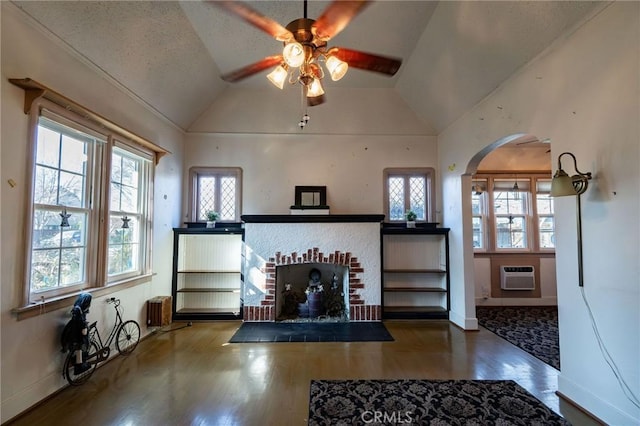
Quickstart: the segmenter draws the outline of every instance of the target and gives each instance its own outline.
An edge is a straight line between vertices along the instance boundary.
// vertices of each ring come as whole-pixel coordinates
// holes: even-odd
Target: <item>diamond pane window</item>
[[[207,220],[207,212],[211,210],[216,211],[215,197],[216,193],[216,176],[203,176],[198,179],[199,199],[198,220]]]
[[[387,221],[392,222],[406,221],[406,213],[410,210],[416,213],[417,221],[423,222],[428,221],[432,221],[434,217],[434,212],[432,196],[433,192],[434,184],[433,178],[434,170],[430,168],[422,168],[418,169],[384,169],[384,210],[387,215]]]
[[[389,191],[389,220],[404,220],[404,215],[405,210],[404,206],[405,204],[404,187],[404,179],[399,177],[392,177],[388,179]]]
[[[241,194],[240,190],[241,180],[241,169],[237,168],[192,168],[190,171],[190,179],[191,183],[190,194],[192,210],[191,216],[194,221],[207,221],[206,213],[209,211],[215,211],[220,215],[218,220],[231,222],[240,220],[240,206]]]
[[[417,214],[417,220],[421,221],[425,220],[426,194],[426,179],[422,176],[420,177],[409,177],[410,201],[410,209]]]

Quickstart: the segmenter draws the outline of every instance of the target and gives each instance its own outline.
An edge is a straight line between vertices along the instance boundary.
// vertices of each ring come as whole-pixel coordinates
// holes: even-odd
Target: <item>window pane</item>
[[[499,192],[494,192],[494,210],[496,214],[525,214],[525,194],[515,191],[501,191]]]
[[[30,287],[32,292],[58,288],[59,270],[59,261],[60,249],[50,249],[48,250],[35,250],[32,252],[31,267],[31,280]]]
[[[414,211],[417,216],[417,220],[425,220],[425,206],[426,188],[425,177],[409,177],[410,203],[410,209]]]
[[[37,139],[36,162],[38,164],[45,165],[57,168],[59,164],[60,142],[60,134],[43,126],[39,126]]]
[[[482,217],[473,217],[473,248],[485,248],[483,243],[484,239],[483,234],[484,234],[483,230]]]
[[[122,228],[124,221],[122,220],[123,216],[117,215],[111,215],[110,218],[108,272],[109,275],[113,275],[139,270],[140,247],[139,218],[135,217],[128,217],[129,221],[128,224],[129,228]]]
[[[404,188],[404,179],[401,177],[389,177],[388,181],[389,195],[389,220],[405,220],[405,208],[404,203],[405,199]]]
[[[483,194],[478,195],[474,194],[472,196],[472,214],[475,215],[481,215],[484,213],[483,202]]]
[[[84,199],[85,187],[84,176],[61,171],[60,174],[59,200],[58,204],[59,204],[69,207],[84,207]]]
[[[526,248],[526,236],[525,221],[524,217],[496,217],[496,244],[497,248]]]
[[[36,292],[54,289],[64,286],[86,282],[86,249],[84,236],[88,217],[87,211],[78,209],[84,208],[88,198],[86,194],[87,159],[88,143],[51,129],[39,125],[36,152],[36,162],[33,201],[36,205],[34,210],[31,239],[30,292]],[[62,206],[75,209],[69,210],[68,227],[60,227]]]
[[[545,216],[543,217],[539,217],[539,232],[540,248],[555,248],[554,220],[554,216]]]
[[[220,219],[225,220],[234,220],[236,214],[235,210],[236,202],[236,181],[235,177],[220,177],[220,202],[221,206],[220,211]]]
[[[199,207],[197,220],[207,220],[206,213],[210,210],[216,210],[215,202],[216,180],[216,176],[202,176],[198,178],[198,205]]]
[[[58,171],[53,169],[40,166],[36,166],[36,173],[34,191],[34,203],[41,204],[57,205],[58,185]]]
[[[536,196],[537,208],[537,212],[539,215],[546,214],[554,214],[553,203],[553,198],[548,194],[542,194],[538,193]]]
[[[85,172],[87,157],[86,148],[86,143],[65,135],[62,135],[62,146],[61,169],[83,175]]]
[[[141,180],[144,175],[145,159],[116,146],[113,155],[111,185],[110,184],[111,196],[109,228],[107,269],[109,277],[127,273],[141,272],[144,256],[141,249],[141,242],[145,236],[143,227],[144,209],[145,205],[141,202],[146,186]]]

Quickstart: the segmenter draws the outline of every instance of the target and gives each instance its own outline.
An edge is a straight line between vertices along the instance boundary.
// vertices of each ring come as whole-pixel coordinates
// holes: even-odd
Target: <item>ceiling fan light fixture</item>
[[[319,78],[314,78],[310,84],[308,85],[307,96],[309,98],[314,98],[322,95],[325,93],[322,86],[321,81]]]
[[[286,44],[283,50],[283,56],[286,63],[291,67],[295,68],[299,67],[304,63],[306,55],[303,46],[299,43],[295,42],[291,42]]]
[[[334,56],[329,56],[327,59],[325,64],[333,81],[337,81],[344,77],[348,69],[348,64]]]
[[[288,73],[287,69],[282,65],[277,66],[272,72],[267,75],[267,77],[271,83],[277,87],[282,90],[287,79]]]

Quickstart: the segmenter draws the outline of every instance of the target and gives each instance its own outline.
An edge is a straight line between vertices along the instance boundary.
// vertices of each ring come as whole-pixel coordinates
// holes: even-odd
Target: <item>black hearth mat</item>
[[[228,342],[233,343],[282,342],[356,342],[379,341],[395,341],[382,322],[309,322],[305,323],[285,322],[244,322]]]

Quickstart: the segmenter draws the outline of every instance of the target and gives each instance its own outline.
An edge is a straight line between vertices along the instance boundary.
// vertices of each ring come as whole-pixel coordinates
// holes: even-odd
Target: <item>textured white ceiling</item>
[[[602,7],[604,3],[573,1],[509,1],[487,2],[378,1],[371,4],[328,44],[402,58],[403,64],[397,76],[391,77],[354,69],[342,80],[328,85],[358,88],[395,88],[417,115],[436,129],[441,130],[478,102],[558,37]],[[14,3],[55,36],[181,128],[186,129],[213,103],[228,84],[219,79],[220,75],[281,51],[281,44],[259,30],[205,2],[197,1],[23,1]],[[257,1],[249,3],[252,7],[283,25],[303,15],[303,1]],[[249,89],[266,89],[265,72],[234,84]],[[317,18],[329,2],[309,1],[308,18]]]

